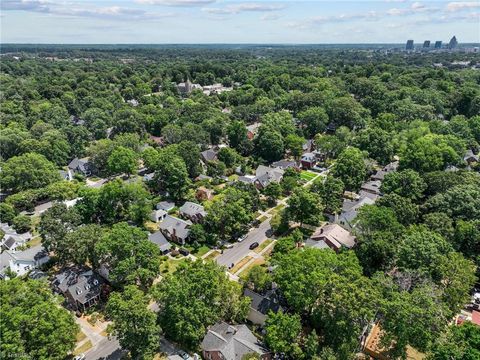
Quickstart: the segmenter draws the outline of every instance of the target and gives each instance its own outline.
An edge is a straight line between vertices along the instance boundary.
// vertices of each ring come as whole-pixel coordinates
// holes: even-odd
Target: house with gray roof
[[[205,359],[214,360],[242,360],[247,354],[256,354],[263,360],[272,359],[271,355],[267,348],[259,341],[246,325],[231,325],[224,322],[220,322],[210,327],[201,344],[202,353]]]
[[[217,151],[216,151],[212,149],[208,149],[200,153],[201,157],[201,158],[206,165],[208,162],[212,162],[217,160]]]
[[[195,223],[198,223],[203,221],[207,214],[202,205],[188,201],[187,201],[179,208],[179,212],[182,217],[186,218]]]
[[[167,240],[161,231],[156,231],[158,232],[153,233],[148,236],[148,238],[150,241],[158,246],[162,254],[167,254],[170,250],[172,246]]]
[[[93,171],[93,167],[90,161],[89,157],[80,158],[76,157],[68,164],[68,169],[76,173],[79,173],[87,177],[91,175]]]
[[[379,170],[373,175],[371,177],[372,180],[376,180],[383,181],[385,177],[387,174],[392,172],[397,171],[399,165],[399,161],[395,161],[386,165],[386,166]]]
[[[271,311],[275,313],[279,311],[283,311],[280,301],[277,294],[272,290],[263,295],[262,295],[247,288],[244,291],[244,296],[249,297],[251,300],[249,312],[247,318],[250,321],[254,324],[263,326],[267,317],[268,313]]]
[[[52,285],[55,291],[64,296],[70,308],[76,311],[84,312],[86,310],[90,307],[95,305],[100,299],[105,282],[102,277],[90,269],[82,267],[71,267],[64,270],[55,276]]]
[[[167,201],[162,201],[158,203],[157,202],[156,209],[159,210],[163,210],[167,212],[171,211],[175,207],[175,203]]]
[[[283,170],[290,168],[297,170],[299,170],[300,169],[298,164],[296,161],[290,160],[281,160],[279,161],[274,162],[270,165],[275,168],[279,168]]]
[[[27,242],[32,239],[32,234],[29,232],[18,234],[16,230],[7,223],[0,223],[0,229],[4,234],[0,241],[0,247],[4,250],[10,250],[14,251],[17,247],[23,245]]]
[[[365,205],[373,205],[376,200],[369,197],[364,196],[356,200],[351,200],[345,199],[342,206],[342,211],[336,220],[340,225],[347,229],[353,229],[355,226],[355,222],[354,220],[356,217],[360,208]]]
[[[272,182],[278,183],[283,179],[284,170],[280,168],[274,168],[262,165],[259,165],[256,170],[255,174],[256,178],[255,184],[257,188],[262,189]]]
[[[9,270],[19,276],[27,275],[31,270],[39,268],[50,260],[49,254],[42,245],[36,245],[38,246],[31,247],[21,251],[3,251],[0,255],[0,278],[5,278],[5,273]]]
[[[163,221],[159,224],[159,228],[162,233],[168,240],[173,241],[182,245],[184,245],[189,235],[189,228],[192,223],[190,220],[185,220],[169,215],[167,215]]]
[[[153,210],[150,214],[150,220],[153,222],[158,222],[163,220],[167,214],[167,213],[165,210],[161,209],[157,210]]]
[[[471,165],[470,164],[475,162],[479,162],[480,156],[479,154],[474,154],[474,152],[470,149],[468,149],[465,154],[464,156],[464,160],[467,164]]]

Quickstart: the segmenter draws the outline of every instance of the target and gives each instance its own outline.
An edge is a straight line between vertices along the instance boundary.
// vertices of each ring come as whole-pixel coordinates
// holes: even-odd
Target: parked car
[[[178,354],[181,358],[185,360],[189,360],[191,359],[190,355],[185,352],[186,351],[180,350],[179,349]]]
[[[227,249],[229,249],[234,247],[234,245],[230,243],[227,243],[223,246]]]
[[[86,356],[84,355],[86,354],[82,353],[78,355],[73,358],[75,360],[84,360]]]
[[[187,249],[181,248],[179,249],[179,253],[185,256],[188,256],[190,253]]]
[[[259,243],[257,242],[255,242],[253,243],[249,246],[250,251],[251,250],[252,250],[258,247],[259,245]]]
[[[246,234],[244,235],[243,235],[236,240],[239,242],[241,242],[246,239],[248,235]]]

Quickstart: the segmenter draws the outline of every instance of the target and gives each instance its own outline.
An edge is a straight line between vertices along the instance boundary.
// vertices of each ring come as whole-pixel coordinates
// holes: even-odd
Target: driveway
[[[250,251],[249,247],[252,243],[257,242],[260,244],[268,238],[266,232],[271,231],[270,220],[268,219],[263,222],[256,228],[249,232],[247,238],[241,242],[235,243],[233,247],[229,249],[224,250],[224,253],[214,259],[219,265],[226,266],[227,268],[233,264],[235,264],[245,257]]]

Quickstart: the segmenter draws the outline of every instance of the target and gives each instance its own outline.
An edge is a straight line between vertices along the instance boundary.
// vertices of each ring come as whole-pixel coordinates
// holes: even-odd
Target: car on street
[[[186,360],[190,360],[192,359],[189,354],[182,350],[180,350],[179,349],[178,354],[182,359]]]
[[[234,247],[234,245],[230,243],[227,243],[223,246],[227,249],[229,249]]]
[[[259,245],[259,243],[257,242],[255,242],[253,243],[249,246],[250,251],[251,250],[252,250],[258,247]]]
[[[73,360],[84,360],[86,356],[84,355],[86,354],[82,353],[78,355],[73,358]]]
[[[236,240],[239,242],[241,242],[247,238],[248,234],[244,234],[246,235],[243,235]]]

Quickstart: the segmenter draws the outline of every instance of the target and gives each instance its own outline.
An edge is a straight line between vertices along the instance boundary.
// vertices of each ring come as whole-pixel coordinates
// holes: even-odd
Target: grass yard
[[[183,258],[179,260],[175,260],[168,258],[168,259],[162,262],[160,266],[160,273],[164,275],[173,273],[179,266],[187,261],[187,259]]]
[[[74,350],[72,354],[75,355],[73,356],[79,355],[86,352],[87,351],[91,348],[92,348],[92,344],[90,340],[88,340],[82,345]]]
[[[39,236],[37,236],[28,242],[26,244],[30,246],[31,247],[33,247],[41,244],[41,236],[37,235]]]
[[[195,249],[193,246],[184,246],[185,248],[191,252],[191,254],[197,257],[201,257],[209,251],[210,249],[208,246],[204,245],[202,245],[202,246]]]
[[[76,336],[76,341],[79,342],[85,339],[86,337],[86,336],[81,330]]]
[[[253,258],[251,256],[247,256],[244,258],[239,262],[231,269],[228,271],[232,274],[234,274],[239,270],[247,263]]]
[[[308,171],[303,170],[300,174],[300,177],[302,180],[309,181],[315,178],[318,174]]]
[[[265,264],[265,260],[262,258],[258,258],[260,259],[257,259],[240,273],[239,276],[242,280],[246,281],[248,278],[249,274],[253,267],[257,265],[261,265]]]
[[[204,260],[211,260],[213,261],[216,257],[220,255],[220,252],[216,250],[214,251],[212,251],[209,255],[204,258]]]
[[[256,248],[255,247],[254,252],[259,253],[273,242],[273,240],[272,239],[268,239],[266,240]]]
[[[261,222],[265,222],[263,221],[267,220],[267,217],[263,215],[264,216],[261,216],[258,220]]]

